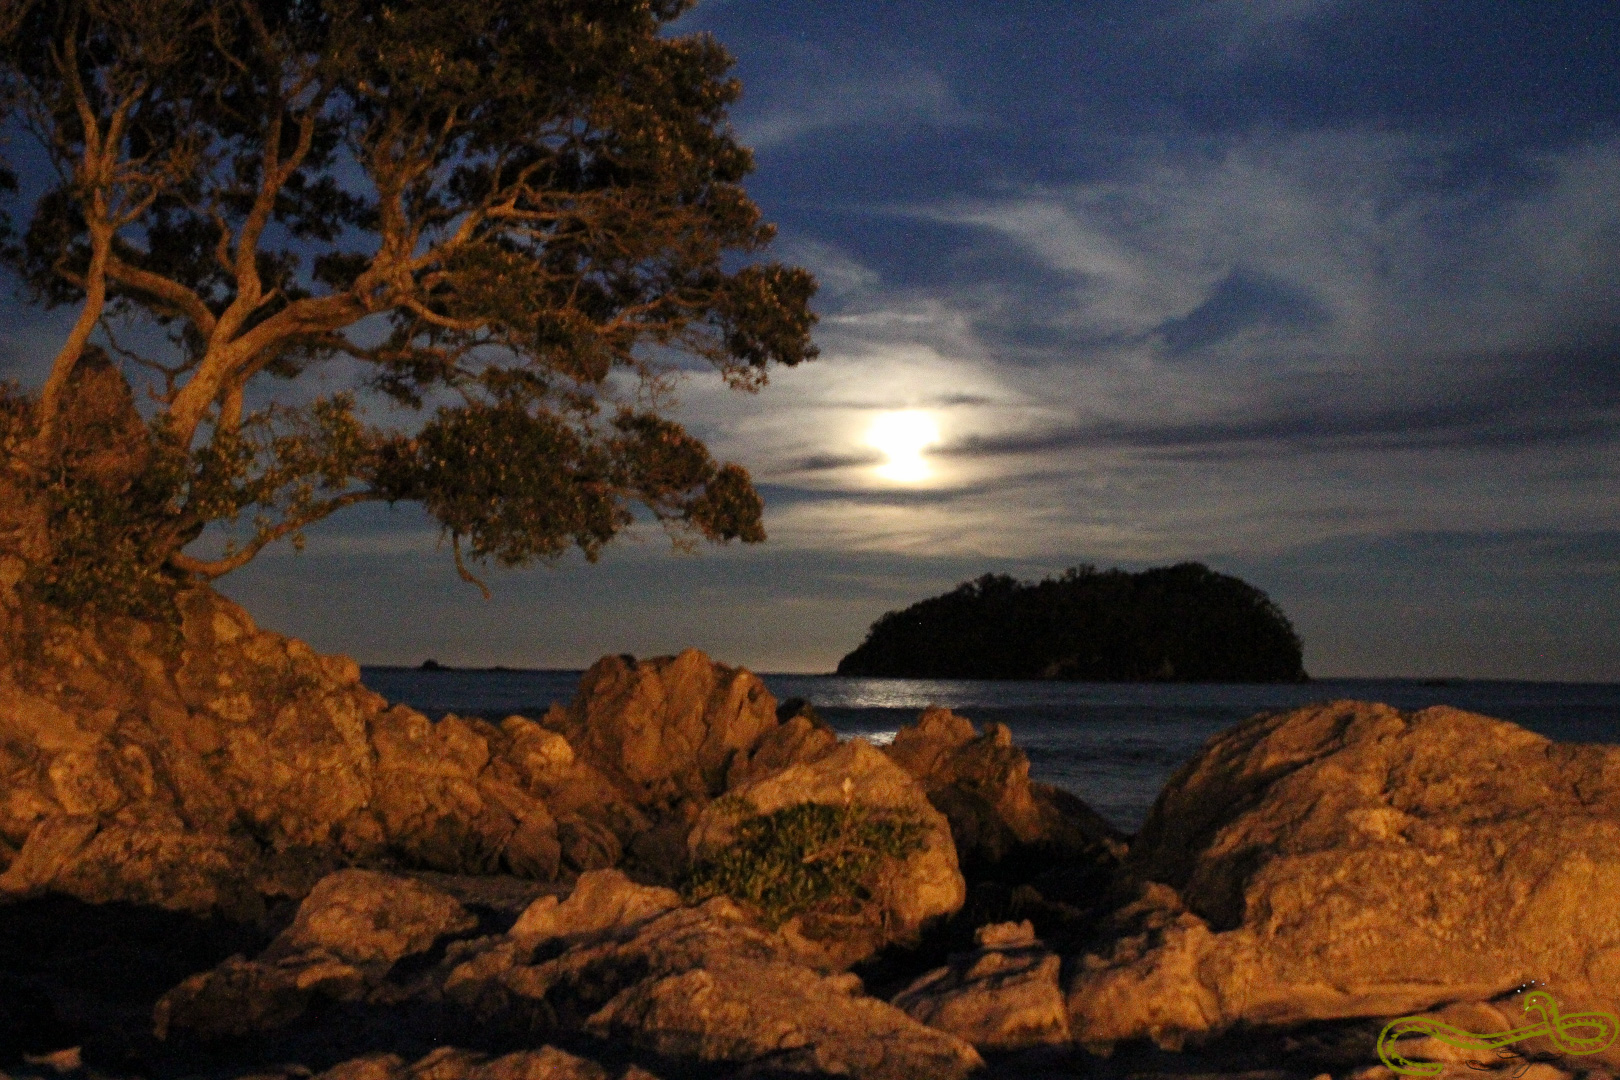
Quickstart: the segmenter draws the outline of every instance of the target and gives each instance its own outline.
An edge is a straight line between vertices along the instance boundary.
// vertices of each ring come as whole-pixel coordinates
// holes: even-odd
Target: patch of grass
[[[710,806],[716,811],[734,817],[753,816],[756,812],[756,807],[745,797],[736,793],[726,793],[715,800]]]
[[[693,904],[721,894],[754,908],[768,926],[775,927],[802,913],[852,906],[868,900],[882,866],[888,861],[903,859],[923,848],[924,825],[906,816],[853,803],[837,806],[806,802],[744,819],[737,824],[735,842],[714,856],[693,866],[682,883],[683,898]]]

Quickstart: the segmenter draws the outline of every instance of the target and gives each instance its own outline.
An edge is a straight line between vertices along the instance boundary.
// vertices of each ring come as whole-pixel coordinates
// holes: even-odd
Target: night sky
[[[817,273],[820,360],[776,375],[758,396],[733,393],[705,375],[684,383],[679,414],[723,457],[749,466],[767,501],[768,544],[678,554],[655,527],[601,559],[488,574],[493,601],[459,581],[431,523],[414,508],[371,508],[316,526],[302,555],[281,546],[220,583],[265,625],[367,662],[572,667],[611,651],[653,655],[692,646],[763,671],[828,671],[877,616],[991,571],[1034,579],[1080,563],[1136,568],[1195,559],[1264,588],[1295,621],[1311,674],[1620,680],[1620,4],[1267,0],[945,3],[838,0],[708,0],[674,29],[711,32],[734,53],[746,93],[732,120],[759,164],[748,189],[781,232],[773,254]],[[0,353],[0,374],[37,385],[67,314],[13,322]]]

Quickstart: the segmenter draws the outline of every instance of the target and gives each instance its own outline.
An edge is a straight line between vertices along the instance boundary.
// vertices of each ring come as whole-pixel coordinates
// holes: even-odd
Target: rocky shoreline
[[[647,661],[607,656],[588,672],[573,703],[536,718],[432,720],[366,690],[353,663],[258,629],[241,609],[205,589],[183,597],[178,625],[57,620],[3,590],[0,715],[0,1072],[13,1077],[322,1077],[326,1080],[639,1080],[690,1077],[1244,1076],[1248,1080],[1391,1080],[1373,1044],[1390,1017],[1423,1013],[1477,1033],[1519,1026],[1526,986],[1549,988],[1567,1013],[1620,1006],[1620,747],[1555,743],[1505,722],[1456,711],[1338,702],[1252,718],[1218,736],[1170,780],[1140,834],[1122,837],[1073,795],[1036,783],[1006,728],[930,709],[885,748],[840,739],[801,703],[777,703],[756,677],[693,652]],[[1620,1047],[1577,1056],[1550,1034],[1483,1062],[1434,1039],[1404,1041],[1401,1052],[1454,1076],[1613,1077]]]

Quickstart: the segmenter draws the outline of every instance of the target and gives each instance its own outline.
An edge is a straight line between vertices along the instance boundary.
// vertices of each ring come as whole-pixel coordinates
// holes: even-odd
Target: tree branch
[[[459,577],[464,581],[474,585],[480,589],[484,600],[488,601],[492,598],[492,594],[486,583],[471,573],[464,562],[461,551],[459,533],[452,533],[452,548],[454,563]]]
[[[240,428],[244,404],[244,380],[238,379],[231,382],[222,395],[217,422],[220,429],[234,433]]]
[[[222,559],[203,561],[177,551],[170,555],[167,561],[178,570],[208,580],[213,580],[238,568],[250,561],[268,544],[350,505],[365,501],[376,501],[383,498],[382,494],[369,490],[349,493],[318,504],[305,513],[286,520],[259,535],[243,549]]]
[[[52,364],[51,372],[42,390],[38,408],[39,425],[35,439],[35,450],[47,452],[53,440],[62,397],[69,379],[91,335],[100,323],[106,300],[106,269],[111,247],[112,231],[104,222],[96,221],[89,225],[92,253],[85,283],[86,295],[78,317]],[[100,209],[101,199],[98,191],[94,199],[96,209]]]
[[[470,332],[476,330],[485,323],[485,319],[458,320],[437,314],[412,296],[400,300],[401,305],[415,314],[426,323],[444,329],[465,332]]]
[[[217,321],[213,313],[196,293],[177,281],[123,262],[114,255],[109,257],[106,274],[114,281],[129,288],[148,294],[169,305],[190,321],[198,332],[206,338],[212,335]]]
[[[279,161],[279,146],[283,121],[278,104],[277,113],[266,132],[261,182],[253,204],[237,236],[234,264],[231,268],[236,284],[236,297],[221,316],[216,332],[228,340],[258,305],[262,288],[257,266],[258,244],[274,206],[274,201],[284,178]]]
[[[179,392],[170,411],[175,435],[183,445],[188,445],[209,408],[231,379],[256,370],[270,360],[268,353],[278,344],[292,338],[320,335],[348,325],[369,313],[367,307],[349,292],[329,296],[305,298],[294,302],[223,347],[211,349],[196,374]]]
[[[78,51],[79,13],[77,9],[64,34],[64,51],[56,54],[53,58],[73,94],[74,106],[83,129],[85,164],[89,164],[93,156],[100,156],[100,127],[79,73],[76,61]]]
[[[300,117],[298,144],[284,160],[278,153],[283,121],[279,111],[268,127],[262,164],[263,174],[255,201],[237,237],[234,267],[238,293],[207,335],[209,344],[203,360],[193,378],[176,397],[172,412],[179,437],[188,443],[212,402],[232,383],[234,377],[249,372],[261,351],[274,345],[280,338],[310,331],[324,331],[343,325],[357,315],[333,323],[323,319],[312,326],[299,324],[296,317],[285,318],[296,304],[237,338],[235,333],[263,303],[262,283],[257,269],[258,245],[283,185],[302,165],[312,146],[320,103],[319,96]],[[333,300],[353,311],[352,297],[341,294],[316,300],[330,308]]]

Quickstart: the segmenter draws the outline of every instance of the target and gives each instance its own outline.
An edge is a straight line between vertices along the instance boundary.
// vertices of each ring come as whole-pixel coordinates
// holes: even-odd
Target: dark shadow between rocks
[[[566,897],[572,889],[577,875],[566,874],[553,881],[540,881],[508,875],[468,875],[404,868],[387,871],[418,880],[453,897],[480,920],[475,935],[506,933],[527,907],[543,895]]]
[[[1105,1080],[1186,1080],[1207,1077],[1225,1080],[1308,1080],[1328,1072],[1338,1076],[1377,1060],[1376,1042],[1384,1021],[1380,1018],[1312,1022],[1283,1028],[1237,1026],[1213,1039],[1177,1052],[1162,1049],[1146,1039],[1121,1042],[1107,1058],[1076,1051],[1077,1073]]]
[[[159,1042],[153,1035],[153,1009],[160,997],[191,975],[211,969],[232,955],[256,956],[291,922],[299,905],[290,899],[270,904],[261,921],[244,923],[125,903],[91,904],[69,897],[51,895],[0,905],[0,1071],[26,1069],[22,1057],[78,1046],[89,1069],[150,1076],[239,1073],[248,1063],[267,1066],[295,1059],[313,1068],[372,1051],[425,1054],[450,1035],[463,1036],[471,1026],[437,1006],[370,1006],[325,1002],[292,1030],[214,1045]],[[461,898],[479,923],[470,937],[505,933],[532,899],[545,892],[566,893],[566,884],[419,872],[414,874]],[[446,941],[427,953],[406,958],[390,973],[389,982],[400,986],[427,972],[443,957]]]
[[[443,1045],[496,1056],[550,1045],[602,1066],[615,1077],[634,1064],[663,1080],[729,1080],[737,1075],[738,1062],[710,1062],[664,1055],[615,1040],[603,1040],[539,1023],[532,1030],[482,1024],[451,1006],[414,1002],[392,1005],[326,1001],[315,1006],[290,1027],[279,1031],[200,1044],[148,1044],[146,1055],[126,1062],[125,1071],[158,1080],[221,1080],[256,1073],[307,1076],[364,1055],[389,1052],[413,1063]],[[756,1061],[748,1073],[750,1079],[791,1075],[762,1068]],[[816,1080],[822,1074],[792,1072],[793,1080]]]
[[[0,1066],[15,1067],[21,1056],[82,1045],[86,1064],[121,1069],[132,1050],[150,1037],[153,1005],[164,992],[191,974],[208,969],[235,953],[258,953],[272,937],[264,927],[122,903],[95,905],[64,896],[47,896],[0,905]]]
[[[1324,1072],[1338,1072],[1378,1060],[1377,1040],[1385,1021],[1376,1017],[1314,1022],[1277,1028],[1259,1028],[1239,1025],[1208,1041],[1198,1049],[1201,1055],[1228,1068],[1259,1062],[1263,1067],[1284,1068],[1314,1076]]]
[[[951,955],[976,950],[975,931],[984,925],[1029,920],[1038,939],[1051,950],[1065,956],[1097,936],[1105,911],[1112,868],[1074,862],[1057,864],[1035,851],[1009,856],[990,871],[998,876],[993,879],[969,877],[966,901],[955,914],[928,927],[914,945],[893,944],[853,969],[870,993],[887,1001],[921,975],[946,964]]]

